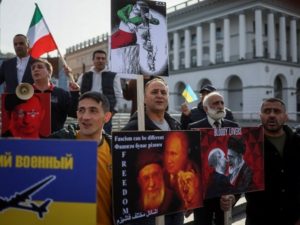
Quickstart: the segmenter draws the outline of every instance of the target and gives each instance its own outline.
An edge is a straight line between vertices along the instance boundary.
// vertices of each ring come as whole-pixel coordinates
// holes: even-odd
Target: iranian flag
[[[37,58],[44,54],[52,51],[58,49],[56,44],[51,33],[50,32],[41,12],[37,4],[36,5],[36,6],[34,14],[28,31],[27,36],[29,40],[30,46],[30,55],[35,58]]]

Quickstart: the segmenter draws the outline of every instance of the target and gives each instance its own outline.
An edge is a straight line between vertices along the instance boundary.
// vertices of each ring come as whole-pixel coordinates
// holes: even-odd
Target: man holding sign
[[[145,105],[145,130],[162,130],[166,131],[173,130],[180,130],[181,128],[179,123],[166,112],[168,104],[169,90],[167,85],[163,79],[159,78],[154,78],[146,83],[145,88],[145,95],[144,99]],[[174,214],[165,216],[165,225],[179,225],[183,224],[184,217],[182,213],[178,213]],[[121,130],[138,130],[138,117],[136,112],[131,118],[128,124]],[[134,222],[130,224],[140,224],[147,225],[145,224],[154,225],[155,223],[155,218],[150,218],[142,221]]]
[[[281,100],[276,98],[270,98],[263,101],[260,111],[260,115],[262,126],[264,130],[264,146],[265,190],[261,191],[245,193],[247,201],[246,216],[246,225],[300,225],[300,183],[299,168],[300,156],[299,152],[300,146],[300,137],[295,133],[285,124],[288,119],[285,103]]]
[[[216,88],[211,85],[204,85],[199,92],[201,96],[200,101],[197,106],[191,109],[189,109],[188,105],[185,101],[181,106],[181,112],[182,110],[181,118],[180,122],[181,122],[182,129],[186,129],[189,123],[195,122],[202,119],[206,117],[206,113],[203,107],[203,103],[205,96],[206,96],[210,93],[216,91]],[[225,115],[225,119],[234,121],[234,118],[232,113],[231,110],[225,107],[226,113]]]
[[[203,107],[206,113],[206,117],[203,119],[195,122],[188,125],[188,129],[210,128],[233,127],[238,127],[238,124],[232,121],[225,119],[225,112],[224,99],[222,95],[217,92],[212,92],[206,96],[203,103]],[[229,211],[235,201],[235,195],[223,195],[220,199],[220,197],[208,199],[205,199],[203,208],[199,208],[194,211],[194,223],[198,225],[210,225],[214,224],[219,225],[224,225],[224,212]]]

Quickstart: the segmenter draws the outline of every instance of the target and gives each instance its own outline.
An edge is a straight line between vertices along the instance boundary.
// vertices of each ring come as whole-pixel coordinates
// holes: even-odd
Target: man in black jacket
[[[182,129],[186,129],[189,123],[191,123],[202,119],[206,117],[206,113],[204,109],[203,108],[203,103],[205,96],[212,92],[216,91],[216,88],[210,85],[206,85],[202,87],[200,91],[201,96],[201,100],[198,105],[190,110],[186,102],[181,105],[182,114],[181,115],[181,123]],[[227,108],[225,108],[226,112],[225,119],[231,120],[234,121],[233,115],[231,111]]]
[[[162,79],[158,78],[154,78],[146,83],[145,88],[145,95],[144,99],[145,107],[145,130],[162,130],[166,131],[171,130],[181,130],[180,123],[178,122],[167,113],[166,110],[168,106],[168,102],[169,92],[167,84]],[[166,215],[165,218],[165,225],[182,225],[184,220],[183,213],[174,213],[176,214]],[[137,113],[133,114],[133,115],[128,123],[122,130],[138,130],[138,118]],[[142,222],[133,222],[129,225],[139,224],[148,225],[155,225],[155,218],[144,219]]]
[[[123,97],[121,85],[119,77],[117,77],[115,73],[108,71],[106,67],[107,59],[107,55],[105,51],[101,50],[97,50],[93,52],[93,66],[90,71],[83,74],[79,77],[77,82],[80,86],[80,90],[82,94],[88,91],[94,91],[102,93],[108,98],[110,105],[110,112],[112,113],[112,117],[116,113],[117,113],[120,105],[120,101]],[[112,120],[105,124],[104,129],[107,133],[111,133],[112,125]]]
[[[33,59],[29,54],[29,42],[26,36],[22,34],[18,34],[14,37],[13,41],[16,57],[3,62],[3,63],[0,69],[0,85],[5,82],[5,92],[10,93],[15,93],[16,87],[21,83],[28,83],[33,84],[33,79],[32,79],[30,66],[33,60]]]
[[[51,82],[51,77],[53,72],[53,68],[51,64],[45,59],[39,58],[40,59],[35,59],[32,63],[31,69],[32,73],[32,77],[34,81],[33,87],[35,93],[50,93],[51,101],[51,133],[59,130],[63,128],[66,120],[68,116],[76,118],[76,113],[79,95],[79,85],[72,81],[69,82],[69,92],[61,88],[54,86]]]
[[[300,136],[294,133],[288,126],[284,125],[288,118],[284,102],[276,98],[270,98],[263,101],[261,107],[260,116],[264,132],[264,146],[265,190],[261,191],[245,193],[247,201],[246,214],[246,225],[300,225],[300,175],[299,171],[300,155]]]
[[[206,113],[206,117],[203,119],[195,122],[188,125],[188,129],[207,128],[233,127],[238,127],[238,124],[230,120],[224,119],[225,115],[225,109],[223,96],[216,92],[212,92],[206,96],[203,103],[203,108]],[[204,207],[194,210],[194,225],[211,225],[213,224],[218,225],[224,225],[224,211],[229,210],[232,205],[236,200],[234,195],[227,195],[220,198],[204,199]]]

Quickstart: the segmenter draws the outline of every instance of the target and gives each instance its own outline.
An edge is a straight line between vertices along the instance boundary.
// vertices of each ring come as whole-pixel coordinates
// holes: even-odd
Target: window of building
[[[221,51],[217,51],[216,54],[216,62],[222,62],[223,60],[223,52]]]
[[[184,37],[181,37],[180,40],[180,47],[183,48],[185,47],[185,41]]]
[[[192,67],[196,67],[197,65],[197,54],[196,50],[192,50],[191,53],[191,65]]]
[[[203,46],[203,48],[202,49],[204,50],[202,50],[203,54],[209,54],[209,47],[207,46]]]
[[[266,24],[264,24],[264,33],[266,37],[268,34],[268,25]]]
[[[196,45],[197,39],[196,34],[192,34],[191,39],[191,43],[192,45]]]
[[[170,40],[170,44],[169,48],[170,50],[174,50],[174,43],[173,39]]]
[[[283,95],[282,93],[283,87],[282,82],[280,78],[280,77],[277,76],[274,83],[274,95],[275,93],[274,97],[281,99],[282,99]]]
[[[298,54],[298,62],[300,62],[300,50],[299,52],[300,48],[300,42],[297,42]],[[300,29],[297,29],[296,33],[298,38],[299,36],[300,38]],[[300,96],[300,93],[299,94]]]
[[[217,27],[216,30],[216,39],[219,40],[217,39],[222,39],[223,38],[223,34],[221,28],[222,27]]]
[[[179,56],[180,58],[179,67],[180,69],[184,69],[185,67],[185,59],[184,52],[180,52]]]
[[[171,70],[174,70],[174,57],[171,53],[169,56],[169,68],[171,68]]]

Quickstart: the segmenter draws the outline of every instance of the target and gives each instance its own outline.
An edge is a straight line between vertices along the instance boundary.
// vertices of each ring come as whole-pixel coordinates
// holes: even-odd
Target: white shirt
[[[216,128],[215,124],[213,123],[217,120],[212,119],[211,117],[207,116],[209,124],[214,128]],[[222,119],[216,121],[220,122],[219,123],[221,128],[222,123]]]
[[[99,72],[95,71],[94,67],[93,67],[89,70],[93,72],[93,76],[92,87],[90,91],[94,91],[98,92],[103,93],[102,86],[102,72],[104,72],[108,71],[107,68],[106,68]],[[121,85],[120,78],[117,73],[116,75],[113,84],[114,91],[116,99],[116,104],[114,108],[115,111],[118,111],[119,107],[120,109],[121,100],[123,97],[123,95]],[[82,78],[83,74],[81,74],[78,79],[77,82],[77,84],[81,87],[82,82]]]
[[[16,64],[17,71],[17,75],[18,83],[21,83],[26,69],[30,56],[28,56],[21,58],[17,57],[17,66]]]

